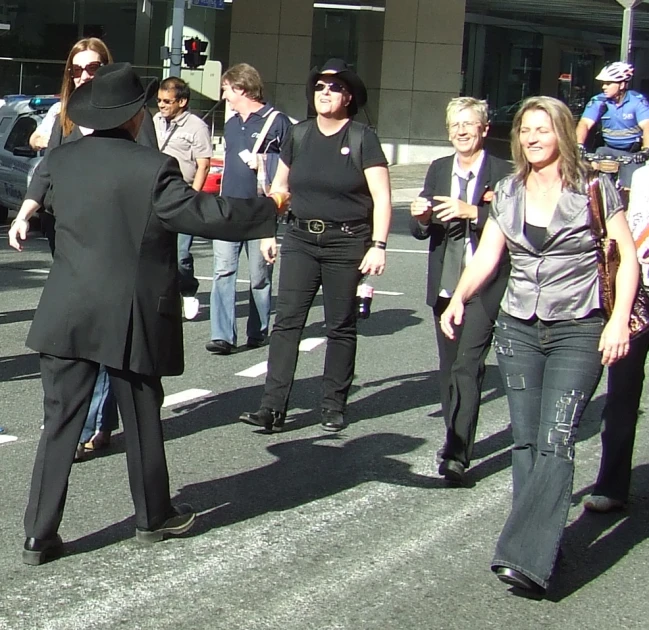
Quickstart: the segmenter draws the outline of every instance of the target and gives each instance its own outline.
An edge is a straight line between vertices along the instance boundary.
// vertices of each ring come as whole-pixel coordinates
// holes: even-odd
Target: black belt
[[[369,225],[368,221],[364,219],[353,220],[341,222],[329,222],[318,219],[304,220],[295,218],[293,223],[298,228],[314,234],[321,234],[327,229],[337,229],[345,231],[345,229],[363,225]]]

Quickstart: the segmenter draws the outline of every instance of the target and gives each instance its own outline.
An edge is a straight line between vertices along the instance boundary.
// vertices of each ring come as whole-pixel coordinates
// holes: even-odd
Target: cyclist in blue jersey
[[[602,135],[606,147],[599,147],[596,152],[610,155],[634,155],[636,164],[622,165],[619,174],[619,182],[622,187],[629,188],[632,174],[649,157],[649,101],[639,92],[628,89],[634,70],[632,65],[619,61],[605,66],[595,79],[603,82],[602,93],[595,96],[588,103],[577,126],[577,141],[583,146],[591,129],[601,120]]]

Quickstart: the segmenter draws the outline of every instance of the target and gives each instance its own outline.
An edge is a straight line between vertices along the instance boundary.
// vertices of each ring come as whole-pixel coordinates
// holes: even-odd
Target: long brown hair
[[[524,101],[514,117],[511,133],[511,150],[515,168],[516,179],[524,183],[531,171],[531,167],[525,156],[520,140],[520,133],[523,115],[529,111],[538,110],[545,112],[549,117],[558,140],[559,160],[559,169],[564,187],[577,191],[581,190],[586,173],[584,165],[580,157],[576,134],[576,123],[570,110],[565,103],[555,98],[546,96],[529,97]]]
[[[73,130],[74,124],[69,118],[67,114],[67,105],[70,97],[75,88],[74,81],[71,73],[72,61],[75,55],[86,50],[90,50],[97,53],[100,57],[101,62],[105,65],[113,63],[113,58],[105,43],[99,38],[92,37],[82,39],[75,43],[70,52],[66,61],[61,89],[61,105],[60,120],[63,136],[68,136]]]

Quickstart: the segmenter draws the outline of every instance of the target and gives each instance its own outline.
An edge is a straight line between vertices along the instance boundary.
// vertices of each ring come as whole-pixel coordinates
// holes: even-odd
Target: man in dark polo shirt
[[[264,156],[266,181],[270,184],[277,168],[281,143],[291,124],[289,118],[263,101],[263,83],[257,70],[248,64],[242,63],[233,66],[225,72],[222,78],[223,97],[235,113],[226,123],[224,130],[225,158],[221,194],[237,198],[250,199],[258,196],[258,180],[259,156]],[[272,267],[266,263],[260,251],[260,241],[230,242],[215,240],[213,244],[214,258],[214,273],[210,307],[211,339],[206,345],[206,349],[214,354],[228,355],[237,347],[237,331],[235,310],[237,271],[241,250],[245,248],[248,257],[250,286],[246,345],[250,348],[259,348],[267,342],[270,316]]]

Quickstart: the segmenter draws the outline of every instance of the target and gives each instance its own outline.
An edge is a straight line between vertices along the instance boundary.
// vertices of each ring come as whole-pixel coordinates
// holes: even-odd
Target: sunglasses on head
[[[326,88],[328,88],[330,92],[337,93],[341,93],[347,89],[345,85],[335,82],[318,82],[315,86],[315,91],[317,92],[322,91]]]
[[[81,78],[84,71],[90,76],[94,76],[97,71],[103,64],[97,61],[89,63],[85,66],[81,66],[74,64],[70,67],[70,73],[73,78]]]

